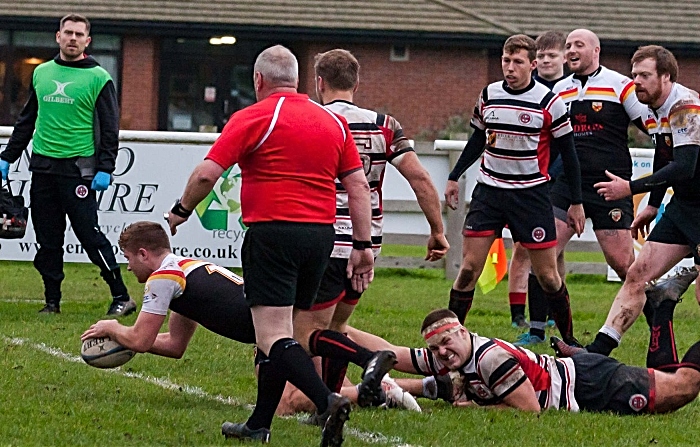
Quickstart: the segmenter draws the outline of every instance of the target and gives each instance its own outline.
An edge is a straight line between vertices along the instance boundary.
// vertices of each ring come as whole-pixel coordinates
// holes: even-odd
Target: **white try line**
[[[210,394],[198,387],[178,384],[164,378],[159,378],[123,370],[118,367],[109,369],[101,369],[101,371],[120,375],[130,378],[138,379],[171,391],[177,391],[201,398],[233,406],[241,407],[252,410],[255,406],[243,403],[230,396],[216,395]],[[63,360],[75,363],[84,363],[81,357],[67,353],[57,348],[49,346],[43,343],[35,343],[25,338],[7,337],[3,335],[0,337],[7,344],[17,346],[25,346],[45,353]],[[388,437],[380,433],[365,432],[346,426],[345,433],[369,444],[387,444],[399,447],[421,447],[404,443],[402,439],[394,436]]]

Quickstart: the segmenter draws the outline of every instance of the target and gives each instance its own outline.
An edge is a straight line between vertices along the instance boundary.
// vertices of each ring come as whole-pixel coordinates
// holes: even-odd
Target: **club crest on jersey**
[[[614,222],[619,222],[622,216],[622,210],[618,208],[613,208],[615,209],[610,210],[609,215]]]
[[[542,242],[544,239],[546,235],[546,231],[541,227],[536,227],[536,228],[532,230],[532,237],[535,242]]]
[[[696,251],[700,257],[700,245],[699,243],[696,247]]]
[[[75,193],[78,198],[83,199],[87,197],[89,192],[88,188],[84,185],[78,185],[75,190]]]
[[[630,397],[629,401],[629,405],[634,411],[638,412],[645,408],[648,402],[646,397],[642,394],[635,394]]]
[[[485,385],[480,383],[475,383],[477,384],[472,384],[472,387],[477,395],[482,399],[488,399],[493,396],[493,395],[489,388]]]
[[[532,121],[532,117],[530,114],[526,113],[521,113],[519,116],[519,121],[523,124],[527,124],[531,122]]]
[[[491,147],[495,147],[496,141],[496,133],[491,131],[488,131],[487,136],[487,145]]]
[[[592,108],[595,112],[599,112],[603,107],[603,103],[601,102],[592,102]]]
[[[670,136],[665,136],[664,139],[666,145],[670,147],[672,146],[672,141]]]

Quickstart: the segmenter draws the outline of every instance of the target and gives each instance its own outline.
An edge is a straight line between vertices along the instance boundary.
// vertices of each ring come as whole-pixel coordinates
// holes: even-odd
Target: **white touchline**
[[[117,368],[103,369],[101,371],[117,374],[130,378],[138,379],[158,386],[167,390],[178,391],[198,397],[234,406],[242,407],[251,410],[255,407],[251,404],[245,404],[229,396],[215,395],[211,395],[200,388],[188,385],[180,385],[164,378],[160,378],[149,376],[139,373],[125,371],[118,367]],[[40,351],[69,362],[80,363],[84,363],[81,357],[69,354],[57,348],[49,346],[43,343],[35,343],[25,338],[7,337],[3,335],[0,336],[5,343],[16,346],[26,346]],[[360,440],[372,444],[390,444],[399,447],[421,447],[416,445],[405,444],[401,438],[394,436],[390,438],[380,433],[366,432],[348,427],[345,430],[348,435],[355,437]]]

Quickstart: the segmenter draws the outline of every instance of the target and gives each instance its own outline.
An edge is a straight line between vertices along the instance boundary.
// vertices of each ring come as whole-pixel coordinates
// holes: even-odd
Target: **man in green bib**
[[[0,173],[3,179],[7,179],[10,164],[18,159],[33,138],[29,169],[32,173],[30,192],[31,218],[39,247],[33,263],[41,275],[44,283],[46,303],[40,313],[60,313],[61,283],[65,276],[63,270],[63,248],[67,215],[70,220],[72,229],[91,261],[100,268],[101,276],[108,283],[113,300],[106,314],[117,316],[126,315],[135,311],[135,302],[129,297],[110,243],[98,226],[96,191],[105,191],[111,182],[118,150],[119,111],[115,87],[109,74],[91,57],[83,53],[90,42],[90,23],[83,15],[71,14],[62,18],[56,38],[60,51],[54,59],[38,66],[34,71],[28,100],[17,121],[7,146],[0,156]]]

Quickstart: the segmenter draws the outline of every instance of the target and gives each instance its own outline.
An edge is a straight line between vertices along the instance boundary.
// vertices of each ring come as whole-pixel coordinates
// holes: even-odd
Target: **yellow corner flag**
[[[503,278],[507,272],[507,262],[505,246],[502,238],[498,238],[493,243],[488,254],[483,271],[478,280],[478,284],[483,294],[485,294],[493,290],[496,286]]]

